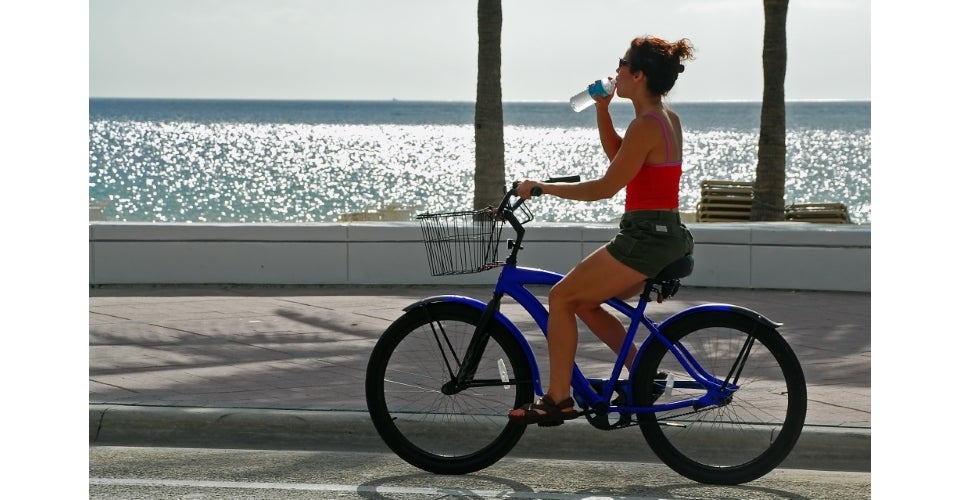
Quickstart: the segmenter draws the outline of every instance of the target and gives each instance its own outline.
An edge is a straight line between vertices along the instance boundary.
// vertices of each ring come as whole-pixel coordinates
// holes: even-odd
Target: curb
[[[91,446],[145,446],[235,448],[289,450],[377,452],[392,453],[379,437],[366,411],[301,410],[233,408],[175,407],[90,404],[89,409],[89,441]],[[509,456],[517,457],[638,462],[659,462],[638,431],[630,438],[628,429],[615,432],[597,430],[581,419],[553,428],[530,427]],[[782,468],[855,472],[870,472],[870,429],[807,425],[789,457],[781,464]],[[458,439],[457,429],[451,429],[450,439]]]

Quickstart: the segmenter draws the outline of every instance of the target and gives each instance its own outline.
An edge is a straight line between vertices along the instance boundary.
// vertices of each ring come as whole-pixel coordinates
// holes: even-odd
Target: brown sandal
[[[555,403],[549,395],[545,395],[539,402],[526,405],[517,409],[513,409],[508,412],[508,416],[511,421],[527,424],[537,424],[544,427],[561,425],[564,421],[574,419],[580,416],[580,412],[574,409],[574,400],[570,396],[559,403]]]

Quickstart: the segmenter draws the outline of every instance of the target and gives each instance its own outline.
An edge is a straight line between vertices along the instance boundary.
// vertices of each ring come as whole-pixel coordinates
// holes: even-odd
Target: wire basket
[[[503,226],[503,220],[498,218],[493,208],[485,210],[453,212],[432,214],[428,213],[417,215],[416,219],[420,222],[427,254],[431,275],[438,276],[476,273],[496,267],[500,264],[497,260],[500,237]]]

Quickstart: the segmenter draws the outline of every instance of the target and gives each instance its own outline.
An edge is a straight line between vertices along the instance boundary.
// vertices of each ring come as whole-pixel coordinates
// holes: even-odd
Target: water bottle
[[[571,108],[576,112],[580,112],[595,103],[593,96],[604,97],[608,96],[614,92],[615,80],[604,79],[606,80],[598,80],[593,83],[585,90],[572,97],[570,101]]]

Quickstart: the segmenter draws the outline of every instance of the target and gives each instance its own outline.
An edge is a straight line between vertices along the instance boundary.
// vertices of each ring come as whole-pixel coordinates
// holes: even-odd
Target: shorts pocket
[[[612,249],[618,253],[623,258],[631,256],[639,244],[639,240],[625,230],[623,230],[615,237],[611,244]]]

